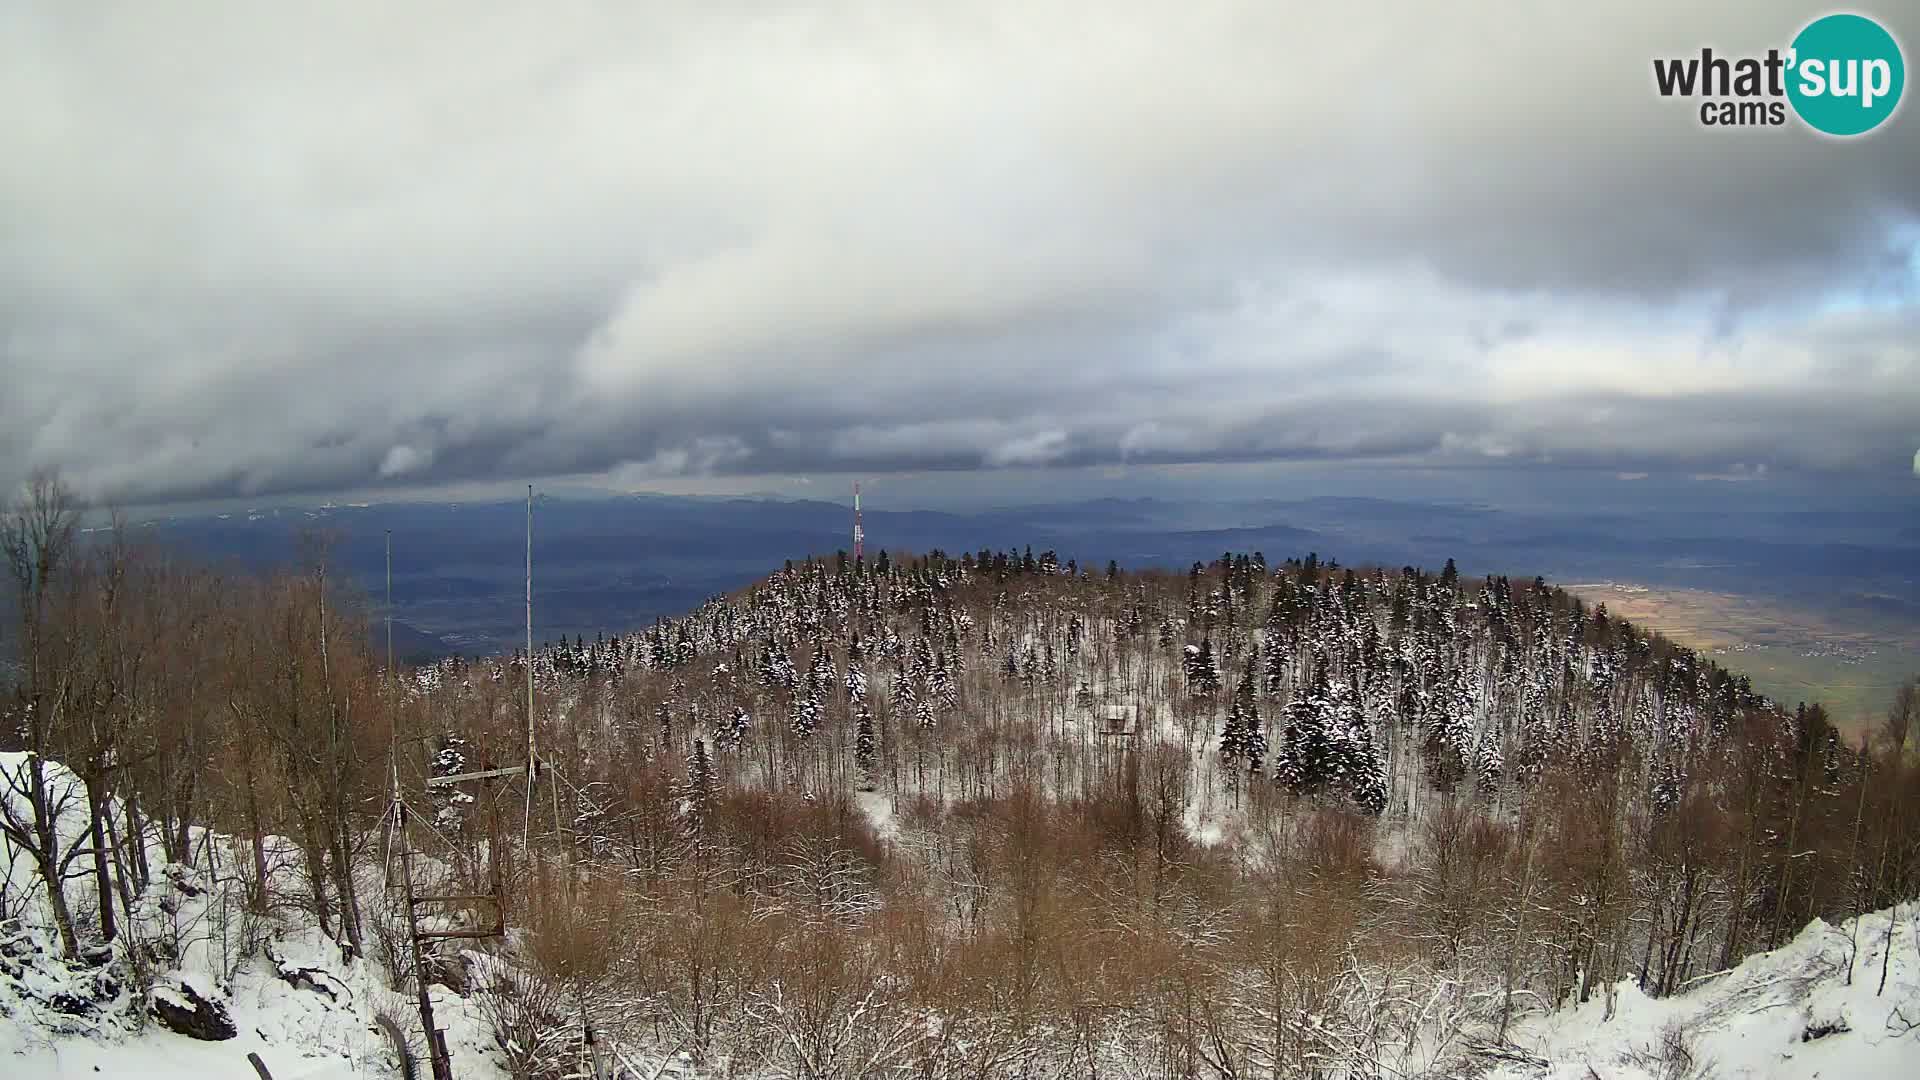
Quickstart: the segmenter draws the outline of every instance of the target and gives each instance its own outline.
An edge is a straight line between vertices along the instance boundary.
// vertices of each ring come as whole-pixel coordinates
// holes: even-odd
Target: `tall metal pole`
[[[434,1080],[452,1080],[451,1065],[441,1048],[422,949],[417,912],[417,903],[411,871],[412,852],[407,832],[405,804],[402,800],[397,767],[397,731],[390,742],[390,775],[391,791],[389,824],[396,834],[400,849],[398,859],[403,879],[403,898],[406,908],[409,950],[416,987],[416,1003],[428,1049],[431,1071]],[[392,681],[391,590],[391,530],[386,530],[386,580],[387,680],[390,688]]]
[[[523,823],[523,829],[530,827],[530,804],[533,785],[537,772],[534,731],[534,698],[531,571],[532,563],[531,535],[533,502],[533,485],[529,483],[526,508],[526,628],[526,674],[527,774],[528,786],[526,816],[529,820]]]
[[[385,685],[390,723],[393,700],[392,690],[394,685],[393,664],[391,580],[391,529],[385,531],[385,595],[387,654]],[[403,814],[397,770],[398,723],[390,725],[390,744],[389,759],[392,787],[393,821],[389,822],[389,828],[397,824],[404,830]],[[388,835],[388,862],[384,869],[391,875],[391,852],[392,834],[391,830]]]
[[[385,589],[387,664],[387,681],[390,688],[393,682],[394,668],[392,625],[391,564],[391,529],[385,533]]]

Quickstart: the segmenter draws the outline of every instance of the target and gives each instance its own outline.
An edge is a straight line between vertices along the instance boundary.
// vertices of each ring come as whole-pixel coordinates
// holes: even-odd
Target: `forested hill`
[[[539,709],[581,789],[580,821],[612,822],[634,813],[632,776],[659,775],[658,793],[682,793],[690,769],[703,789],[797,793],[810,800],[869,790],[938,819],[966,800],[1002,800],[1022,790],[1085,809],[1127,769],[1133,828],[1157,832],[1163,858],[1195,841],[1246,840],[1274,817],[1315,808],[1381,820],[1382,851],[1424,845],[1432,828],[1486,827],[1494,863],[1540,837],[1560,898],[1552,940],[1557,987],[1630,973],[1661,990],[1782,940],[1812,915],[1836,915],[1911,894],[1912,864],[1885,865],[1863,878],[1861,853],[1904,851],[1891,838],[1856,833],[1868,757],[1841,742],[1818,705],[1778,708],[1716,664],[1540,581],[1462,580],[1453,569],[1388,571],[1230,553],[1182,576],[1077,567],[1026,551],[846,562],[845,557],[792,564],[752,588],[627,635],[546,645],[535,657]],[[519,709],[497,687],[524,679],[519,659],[468,666],[454,660],[419,672],[419,691],[446,718],[453,763],[512,756]],[[1139,769],[1160,769],[1157,810],[1137,790]],[[1492,924],[1466,916],[1453,932],[1473,938]],[[618,849],[618,828],[591,844]]]
[[[205,998],[290,936],[337,944],[342,970],[391,989],[389,1032],[424,977],[503,1074],[536,1080],[586,1072],[581,1030],[661,1075],[1004,1077],[1067,1075],[1455,1076],[1536,1059],[1513,1041],[1545,1012],[1674,993],[1791,939],[1809,920],[1886,909],[1920,891],[1920,776],[1909,750],[1916,695],[1908,690],[1877,742],[1844,744],[1817,706],[1780,708],[1710,661],[1544,583],[1229,554],[1182,575],[1078,566],[1024,551],[796,562],[742,591],[628,634],[390,673],[322,561],[271,577],[221,577],[132,546],[95,545],[37,581],[7,736],[4,840],[12,868],[0,898],[30,952],[94,982],[89,1025],[136,1026],[157,979],[205,973]],[[1880,918],[1847,941],[1847,962],[1890,964],[1895,930]],[[1879,982],[1893,1009],[1920,1016],[1920,986],[1898,964]],[[180,910],[178,892],[207,913],[190,933],[160,917]],[[1660,1037],[1675,1070],[1692,1046],[1684,1032]],[[406,888],[453,904],[410,908]]]
[[[1181,575],[1086,571],[1028,550],[894,560],[883,554],[871,570],[838,559],[791,564],[759,585],[626,636],[544,644],[536,658],[536,685],[567,697],[592,685],[612,718],[654,718],[642,741],[669,749],[701,733],[721,752],[770,739],[791,780],[841,773],[836,736],[873,728],[872,747],[854,746],[852,766],[881,774],[904,743],[920,754],[968,743],[987,714],[1021,713],[1053,731],[1122,708],[1177,727],[1193,745],[1217,738],[1225,780],[1237,788],[1262,781],[1374,813],[1413,806],[1425,791],[1466,794],[1483,805],[1510,808],[1550,769],[1608,767],[1661,810],[1672,806],[1717,753],[1756,734],[1760,723],[1839,767],[1847,754],[1817,703],[1784,713],[1716,663],[1540,581],[1463,580],[1454,572],[1355,570],[1309,557],[1269,568],[1263,555],[1230,555]],[[460,681],[465,664],[453,659],[420,672],[423,687]],[[487,662],[497,679],[518,657]]]

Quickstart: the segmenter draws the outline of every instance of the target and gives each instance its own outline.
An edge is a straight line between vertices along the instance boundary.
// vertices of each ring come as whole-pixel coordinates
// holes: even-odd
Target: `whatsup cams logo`
[[[1904,56],[1892,34],[1875,20],[1856,14],[1830,14],[1812,21],[1799,31],[1786,49],[1769,49],[1764,56],[1728,57],[1704,47],[1697,56],[1653,59],[1654,83],[1661,97],[1699,99],[1698,122],[1707,127],[1784,126],[1790,113],[1817,132],[1844,137],[1863,135],[1883,125],[1898,108],[1905,82]]]

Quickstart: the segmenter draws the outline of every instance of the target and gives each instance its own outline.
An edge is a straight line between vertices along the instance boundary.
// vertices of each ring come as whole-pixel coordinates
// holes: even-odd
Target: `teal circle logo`
[[[1833,136],[1855,136],[1874,129],[1894,113],[1904,90],[1904,60],[1898,44],[1888,31],[1873,20],[1856,14],[1833,14],[1815,20],[1802,29],[1791,44],[1788,97],[1796,113],[1812,128]]]

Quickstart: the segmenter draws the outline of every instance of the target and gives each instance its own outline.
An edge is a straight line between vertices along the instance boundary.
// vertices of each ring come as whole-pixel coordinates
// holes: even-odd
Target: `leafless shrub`
[[[1629,1055],[1628,1062],[1659,1080],[1711,1080],[1716,1074],[1712,1064],[1698,1059],[1681,1025],[1671,1024],[1663,1029],[1657,1042]]]
[[[565,1074],[563,1049],[571,1035],[563,988],[551,981],[497,960],[489,964],[473,998],[507,1064],[508,1072],[516,1080],[556,1080]]]

